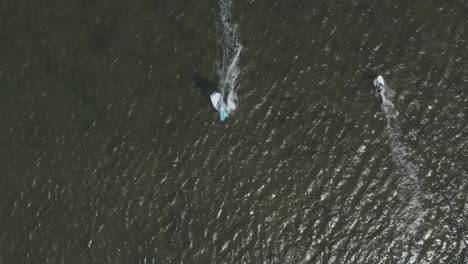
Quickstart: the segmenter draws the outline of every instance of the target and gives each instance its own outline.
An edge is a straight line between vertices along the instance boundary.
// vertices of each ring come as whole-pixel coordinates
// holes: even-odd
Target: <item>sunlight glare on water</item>
[[[73,4],[64,1],[30,2],[6,0],[0,2],[1,55],[0,68],[0,182],[0,263],[405,263],[465,263],[468,258],[468,161],[468,96],[467,29],[467,1],[332,1],[147,1],[139,2],[83,1]],[[222,124],[208,96],[217,89],[224,94],[231,114]],[[381,73],[395,95],[383,98],[372,88],[372,80]]]

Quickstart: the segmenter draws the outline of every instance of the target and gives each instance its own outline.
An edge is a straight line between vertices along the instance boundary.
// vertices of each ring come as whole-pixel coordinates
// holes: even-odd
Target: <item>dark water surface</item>
[[[234,1],[230,10],[231,23],[239,24],[236,33],[243,47],[238,65],[240,72],[234,87],[238,97],[236,113],[222,124],[207,99],[206,92],[217,87],[225,46],[219,10],[224,1],[20,1],[0,0],[0,264],[13,263],[468,263],[468,1]],[[382,105],[382,99],[372,91],[371,81],[380,73],[397,95],[390,99],[394,106]]]

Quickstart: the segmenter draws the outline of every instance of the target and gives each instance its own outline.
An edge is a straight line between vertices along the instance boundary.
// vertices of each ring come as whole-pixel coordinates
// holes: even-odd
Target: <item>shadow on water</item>
[[[213,92],[217,91],[215,83],[205,78],[200,74],[198,72],[194,72],[193,75],[193,80],[195,84],[196,88],[198,88],[200,91],[202,95],[207,101],[210,106],[211,104],[210,96]]]

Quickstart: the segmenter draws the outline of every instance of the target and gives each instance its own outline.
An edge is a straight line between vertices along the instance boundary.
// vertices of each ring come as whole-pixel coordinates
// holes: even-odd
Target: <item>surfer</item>
[[[375,90],[379,93],[382,93],[386,91],[386,87],[385,82],[382,76],[380,74],[373,82]]]

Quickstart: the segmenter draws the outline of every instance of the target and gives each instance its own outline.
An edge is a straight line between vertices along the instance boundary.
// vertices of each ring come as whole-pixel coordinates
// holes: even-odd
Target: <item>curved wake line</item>
[[[221,24],[222,36],[221,34],[220,43],[222,47],[222,60],[218,65],[218,74],[221,81],[220,86],[220,90],[223,95],[227,95],[227,111],[230,115],[237,109],[237,100],[236,83],[240,70],[238,64],[242,47],[239,41],[239,35],[237,29],[238,25],[232,22],[231,16],[232,2],[231,0],[220,0]]]
[[[242,51],[242,46],[240,46],[237,53],[232,62],[226,74],[226,77],[224,81],[224,85],[221,87],[226,87],[226,83],[228,86],[227,106],[227,110],[229,114],[230,113],[232,112],[236,109],[237,99],[237,94],[235,88],[237,78],[240,71],[238,70],[237,65],[240,55],[241,49]]]

